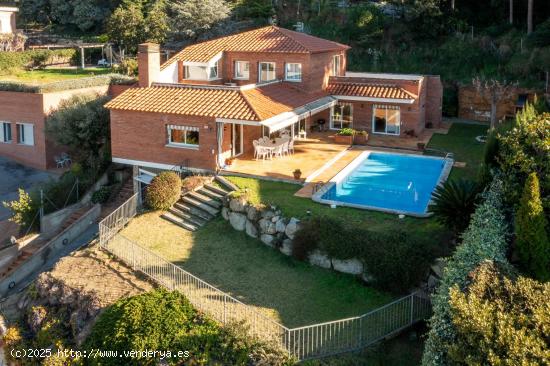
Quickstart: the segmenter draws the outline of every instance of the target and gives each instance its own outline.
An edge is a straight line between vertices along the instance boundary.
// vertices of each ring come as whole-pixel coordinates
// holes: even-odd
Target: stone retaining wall
[[[266,245],[278,249],[282,253],[289,256],[292,254],[292,241],[296,233],[300,227],[300,220],[294,217],[290,218],[283,216],[281,210],[275,206],[261,205],[254,205],[248,202],[244,196],[240,197],[233,197],[229,196],[224,199],[224,206],[221,212],[224,219],[228,221],[235,230],[243,231],[251,237],[259,239]],[[357,259],[340,260],[336,259],[332,259],[318,250],[316,250],[310,254],[309,259],[310,264],[344,273],[360,276],[364,281],[368,281],[369,277],[364,274],[364,270],[363,263]]]

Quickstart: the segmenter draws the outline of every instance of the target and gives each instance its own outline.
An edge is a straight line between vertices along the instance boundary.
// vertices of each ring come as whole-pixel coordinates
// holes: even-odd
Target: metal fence
[[[290,329],[229,295],[118,233],[136,214],[138,200],[136,194],[127,201],[99,224],[101,247],[111,253],[134,269],[145,274],[166,288],[179,291],[184,294],[195,307],[223,324],[231,322],[243,322],[248,325],[251,335],[276,344],[286,351],[289,355],[301,360],[317,358],[363,348],[395,333],[429,316],[431,309],[429,299],[420,293],[413,293],[363,315],[355,317]]]

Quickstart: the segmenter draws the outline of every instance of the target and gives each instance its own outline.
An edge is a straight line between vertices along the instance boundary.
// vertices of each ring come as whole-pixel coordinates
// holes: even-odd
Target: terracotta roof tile
[[[412,100],[417,98],[417,96],[396,85],[386,84],[339,81],[331,80],[326,91],[332,95],[366,97],[379,98],[404,99]]]
[[[117,110],[121,110],[201,116],[254,121],[261,121],[282,113],[290,111],[325,96],[327,93],[305,93],[292,86],[285,83],[275,83],[260,87],[244,90],[237,88],[231,88],[200,86],[154,86],[146,88],[133,88],[126,91],[106,104],[106,108]]]
[[[274,26],[265,27],[232,35],[192,45],[187,47],[178,53],[160,67],[163,68],[178,60],[195,62],[206,62],[210,60],[219,53],[224,51],[245,52],[263,52],[286,53],[310,53],[323,52],[335,50],[344,50],[349,48],[349,46],[305,34]]]

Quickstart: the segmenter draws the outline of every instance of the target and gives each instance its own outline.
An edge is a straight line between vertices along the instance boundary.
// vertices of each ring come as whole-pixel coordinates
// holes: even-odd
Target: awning
[[[297,108],[290,112],[286,112],[260,122],[260,125],[267,127],[270,133],[278,131],[298,122],[298,121],[314,114],[320,111],[330,108],[336,104],[337,104],[337,100],[331,96],[327,96]]]
[[[148,185],[149,185],[154,177],[152,175],[144,173],[145,172],[140,172],[140,174],[133,178],[137,181]]]

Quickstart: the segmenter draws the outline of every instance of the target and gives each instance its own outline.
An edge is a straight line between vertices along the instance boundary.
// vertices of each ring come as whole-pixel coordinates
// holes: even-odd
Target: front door
[[[232,156],[235,157],[241,155],[243,152],[243,125],[241,124],[232,124]]]

